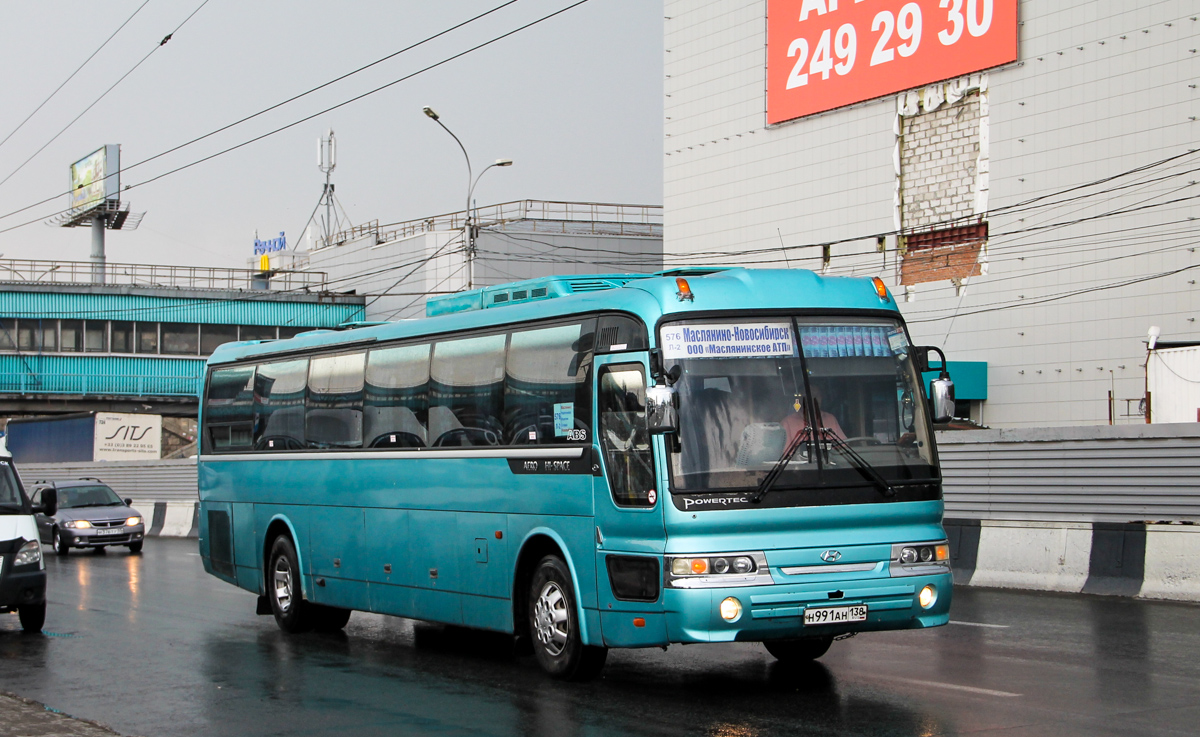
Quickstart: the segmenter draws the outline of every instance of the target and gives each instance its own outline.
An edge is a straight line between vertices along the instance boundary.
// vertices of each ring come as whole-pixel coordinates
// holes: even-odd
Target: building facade
[[[0,283],[0,416],[90,411],[133,412],[195,417],[206,358],[219,344],[237,340],[282,339],[313,328],[330,328],[363,318],[363,298],[326,292],[321,274],[280,274],[273,284],[256,272],[245,270],[108,264],[108,284],[91,284],[91,263],[2,261],[0,267],[8,278]]]
[[[1193,2],[1174,0],[1141,5],[1099,0],[1050,3],[1027,0],[942,1],[763,0],[734,4],[666,0],[664,262],[667,268],[701,263],[808,268],[832,275],[881,276],[897,297],[916,341],[940,346],[972,377],[963,412],[979,423],[1003,427],[1143,422],[1147,328],[1158,325],[1164,341],[1200,341],[1196,207],[1200,174],[1200,25]]]

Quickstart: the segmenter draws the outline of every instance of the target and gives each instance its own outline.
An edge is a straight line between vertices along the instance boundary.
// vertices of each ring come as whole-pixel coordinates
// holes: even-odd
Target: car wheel
[[[280,536],[274,540],[268,560],[268,567],[266,579],[268,599],[275,619],[279,627],[288,633],[300,633],[312,629],[314,625],[308,603],[302,599],[300,570],[293,542],[286,536]]]
[[[132,543],[127,546],[131,553],[139,553],[143,550],[144,541],[138,541],[133,543]]]
[[[607,648],[584,645],[581,639],[574,592],[569,571],[563,559],[551,554],[540,561],[533,575],[529,591],[529,626],[534,654],[540,666],[550,675],[564,680],[583,681],[596,677],[603,667],[607,656]]]
[[[45,620],[46,610],[46,603],[44,601],[35,605],[24,605],[18,608],[19,620],[23,631],[31,633],[36,633],[41,632]]]
[[[799,663],[810,662],[824,655],[829,649],[833,640],[833,636],[785,640],[765,641],[764,645],[770,654],[780,661],[786,663]]]
[[[70,550],[70,546],[65,539],[61,536],[58,528],[54,528],[52,537],[54,549],[59,556],[64,556],[68,554]]]

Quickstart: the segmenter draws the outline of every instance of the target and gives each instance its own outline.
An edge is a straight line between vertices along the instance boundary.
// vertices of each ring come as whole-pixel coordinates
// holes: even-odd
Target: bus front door
[[[594,463],[600,466],[594,480],[595,539],[597,554],[597,595],[605,644],[612,646],[638,646],[667,644],[666,626],[661,601],[662,559],[665,543],[662,503],[656,479],[653,445],[647,424],[646,405],[647,365],[637,354],[600,356],[596,360]]]

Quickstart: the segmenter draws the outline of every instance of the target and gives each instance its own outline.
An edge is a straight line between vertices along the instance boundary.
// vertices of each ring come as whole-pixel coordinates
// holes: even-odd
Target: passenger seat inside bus
[[[428,445],[426,429],[422,426],[416,415],[408,406],[365,406],[363,413],[364,438],[368,447],[423,447]]]

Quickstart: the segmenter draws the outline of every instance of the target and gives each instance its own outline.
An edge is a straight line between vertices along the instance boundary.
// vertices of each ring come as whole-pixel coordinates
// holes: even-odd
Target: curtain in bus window
[[[428,445],[427,426],[429,411],[429,369],[430,345],[424,344],[374,350],[370,352],[366,370],[366,394],[363,413],[364,445],[368,447],[422,447]]]
[[[204,408],[204,420],[206,445],[205,452],[217,453],[251,449],[253,440],[253,413],[254,367],[239,367],[213,371]]]
[[[296,360],[260,365],[255,378],[255,418],[254,449],[273,451],[296,450],[304,448],[304,430],[305,396],[308,363],[307,359]]]
[[[308,383],[307,409],[305,417],[307,446],[317,448],[358,448],[363,446],[363,409],[365,352],[312,359]]]
[[[503,394],[506,334],[439,342],[435,346],[431,369],[428,435],[432,446],[464,446],[497,445],[503,441]]]
[[[586,389],[589,385],[590,347],[581,346],[583,325],[576,324],[513,333],[508,351],[504,390],[504,426],[503,441],[507,444],[548,444],[590,441],[590,396]]]
[[[655,487],[652,458],[645,403],[645,380],[641,366],[606,366],[600,375],[598,405],[600,414],[599,431],[610,488],[615,502],[619,505],[652,505],[650,493]]]

